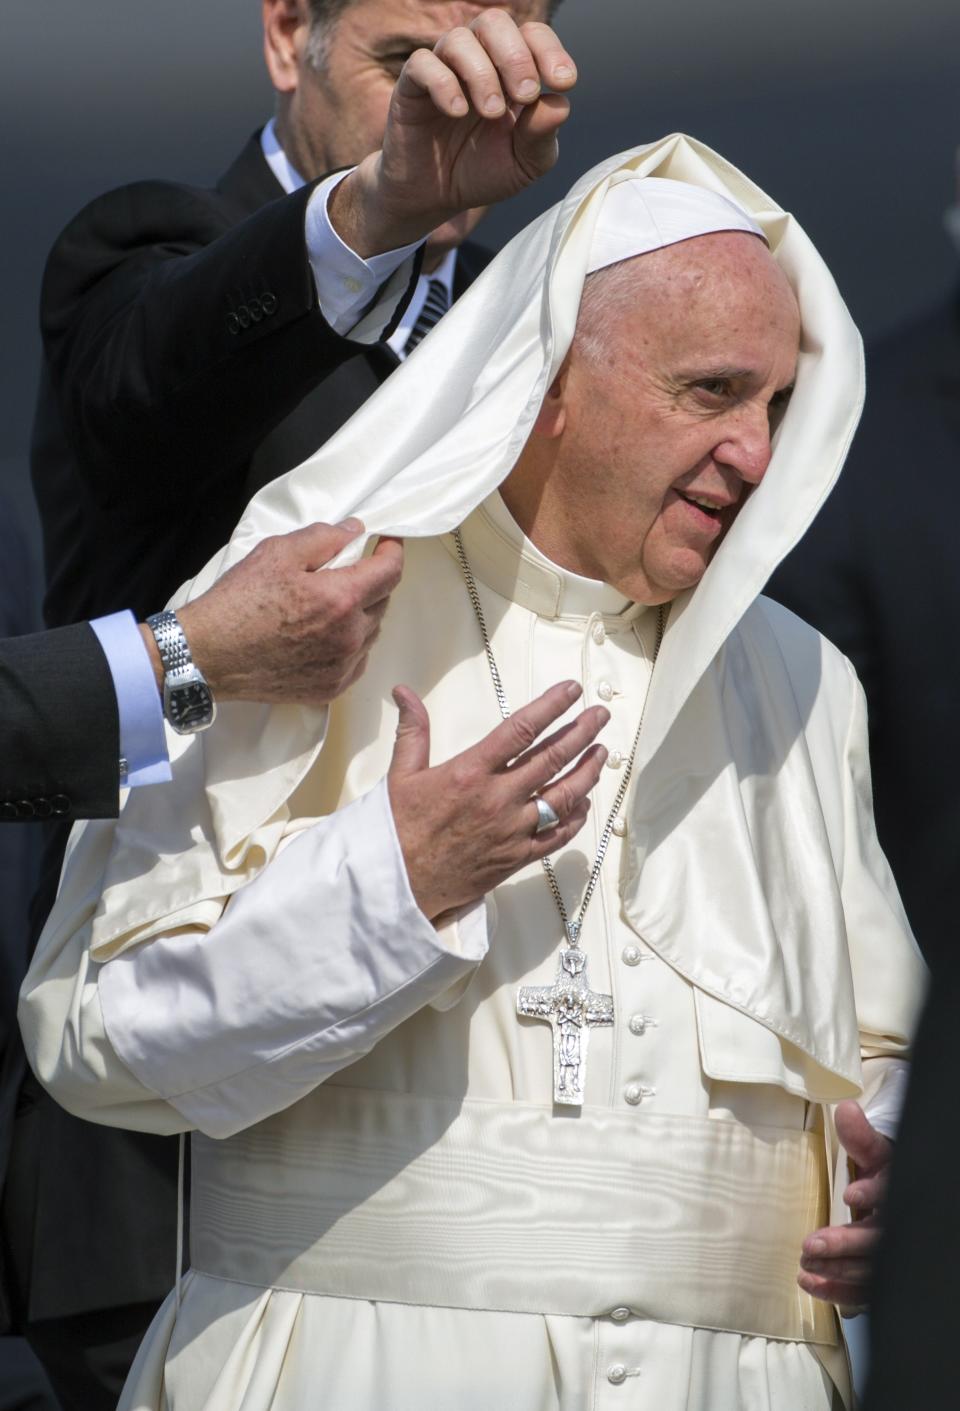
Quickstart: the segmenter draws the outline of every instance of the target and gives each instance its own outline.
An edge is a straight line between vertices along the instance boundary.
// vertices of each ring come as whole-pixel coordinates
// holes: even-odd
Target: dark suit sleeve
[[[0,641],[0,712],[3,746],[0,756],[0,822],[37,821],[48,818],[100,818],[117,816],[119,785],[119,721],[113,681],[103,651],[88,624],[78,625]]]
[[[151,181],[109,193],[81,212],[57,241],[46,267],[41,302],[41,322],[46,357],[67,437],[81,459],[82,470],[97,501],[106,506],[122,499],[124,512],[156,514],[158,475],[169,493],[242,469],[254,449],[329,371],[356,352],[356,346],[333,332],[320,313],[304,242],[305,209],[312,185],[274,201],[241,220],[218,193]]]

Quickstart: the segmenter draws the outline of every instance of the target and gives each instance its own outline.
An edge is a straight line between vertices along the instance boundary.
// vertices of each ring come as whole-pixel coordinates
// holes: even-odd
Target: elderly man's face
[[[406,58],[419,47],[431,48],[446,31],[469,23],[495,0],[351,0],[335,21],[324,44],[324,62],[319,69],[311,62],[308,0],[265,0],[265,20],[280,8],[301,21],[294,32],[295,56],[294,70],[279,74],[267,45],[268,62],[274,82],[288,100],[283,143],[308,181],[330,170],[354,165],[381,146],[392,91]],[[519,23],[547,18],[548,0],[496,0]],[[446,231],[445,245],[458,244],[483,214],[479,211],[465,213]]]
[[[771,458],[770,437],[794,379],[800,332],[799,311],[790,286],[760,239],[746,233],[722,233],[693,239],[632,261],[615,277],[628,281],[620,292],[623,299],[595,320],[583,316],[569,361],[547,399],[528,447],[503,492],[516,518],[544,552],[568,568],[612,584],[636,602],[663,603],[698,581],[752,487],[762,479]]]

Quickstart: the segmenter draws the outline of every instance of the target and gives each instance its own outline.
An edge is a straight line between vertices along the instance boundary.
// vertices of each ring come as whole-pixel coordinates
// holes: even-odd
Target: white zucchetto
[[[627,181],[611,186],[606,196],[595,231],[586,273],[590,274],[606,267],[694,237],[728,231],[743,231],[767,240],[762,230],[735,201],[706,188],[671,179],[652,177],[639,181]]]

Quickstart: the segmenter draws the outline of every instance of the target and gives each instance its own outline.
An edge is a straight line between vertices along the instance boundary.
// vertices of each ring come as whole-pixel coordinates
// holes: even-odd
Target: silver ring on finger
[[[536,836],[555,827],[561,822],[559,816],[550,804],[543,798],[535,795],[533,801],[537,807],[538,820],[534,832]]]

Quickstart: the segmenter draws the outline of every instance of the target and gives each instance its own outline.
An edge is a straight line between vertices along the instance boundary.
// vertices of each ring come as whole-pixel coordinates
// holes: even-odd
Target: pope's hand
[[[508,198],[531,184],[555,164],[558,153],[557,133],[569,112],[569,102],[559,91],[544,93],[544,86],[567,91],[577,82],[574,63],[549,25],[531,22],[518,27],[506,11],[487,8],[468,25],[449,31],[431,50],[417,49],[405,63],[393,92],[382,149],[368,156],[333,192],[328,207],[332,223],[347,245],[364,257],[418,241],[455,215]]]
[[[429,719],[422,701],[407,687],[397,687],[393,695],[399,711],[396,745],[388,777],[389,796],[411,887],[420,909],[432,920],[446,911],[478,900],[521,868],[564,845],[581,829],[589,810],[588,794],[596,784],[608,752],[592,742],[610,717],[604,707],[592,707],[545,739],[539,738],[582,693],[576,682],[557,685],[502,723],[476,745],[437,767],[429,767]],[[541,794],[562,820],[555,827],[538,835],[535,793]]]
[[[193,656],[217,699],[312,704],[327,703],[349,687],[362,672],[388,603],[402,572],[402,546],[397,540],[381,539],[371,555],[352,566],[318,571],[363,530],[359,521],[351,519],[339,525],[317,524],[264,540],[202,595],[177,611]],[[163,672],[151,632],[145,626],[142,631],[160,681]]]
[[[804,1242],[798,1282],[808,1293],[823,1300],[851,1308],[861,1308],[864,1304],[871,1277],[874,1257],[881,1231],[879,1214],[886,1188],[893,1143],[872,1127],[858,1103],[844,1100],[836,1108],[836,1128],[839,1139],[855,1168],[855,1179],[845,1188],[843,1200],[854,1211],[855,1221],[849,1225],[826,1227],[811,1234]]]

